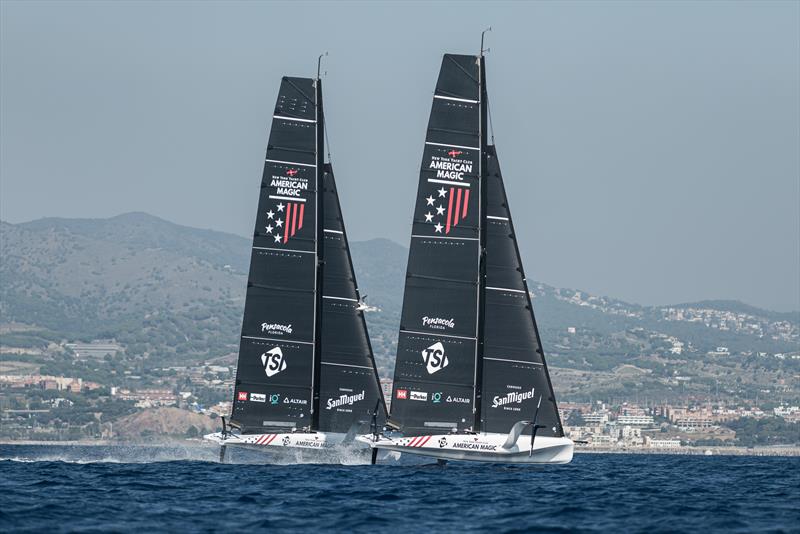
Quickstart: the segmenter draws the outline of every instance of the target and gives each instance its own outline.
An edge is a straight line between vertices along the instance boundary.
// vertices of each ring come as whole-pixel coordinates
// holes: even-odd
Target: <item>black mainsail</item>
[[[564,436],[538,333],[495,149],[487,141],[487,100],[484,56],[446,54],[443,58],[429,120],[419,182],[409,256],[394,379],[391,422],[409,436],[458,431],[508,433],[515,422],[533,418],[538,409],[539,436]]]
[[[368,419],[367,414],[383,401],[360,302],[331,166],[324,163],[324,121],[320,79],[284,77],[281,83],[268,143],[252,249],[231,420],[244,434],[302,430],[308,431],[347,432],[354,422]]]

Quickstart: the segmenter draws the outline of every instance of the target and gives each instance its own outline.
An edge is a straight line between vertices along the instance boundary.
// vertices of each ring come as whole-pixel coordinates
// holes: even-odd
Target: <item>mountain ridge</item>
[[[221,252],[231,253],[240,271],[246,274],[249,263],[249,254],[250,238],[218,230],[198,228],[173,222],[163,218],[141,211],[133,211],[106,218],[87,218],[45,217],[19,223],[12,223],[0,219],[0,225],[36,230],[54,229],[60,226],[80,235],[93,236],[101,236],[96,225],[104,224],[113,228],[121,224],[142,228],[147,227],[161,226],[172,231],[186,232],[191,235],[219,241]],[[619,302],[631,307],[648,308],[680,308],[692,307],[696,308],[709,307],[723,310],[779,316],[787,320],[797,320],[800,316],[800,310],[777,311],[755,306],[737,299],[709,299],[671,304],[644,305],[604,295],[595,296]],[[351,242],[351,248],[363,247],[366,242],[376,248],[401,250],[407,255],[407,247],[387,238],[378,237],[366,240]],[[565,287],[561,289],[591,294],[585,290]],[[543,284],[555,290],[556,286],[540,282],[532,282],[532,285]],[[165,242],[165,246],[174,244]]]

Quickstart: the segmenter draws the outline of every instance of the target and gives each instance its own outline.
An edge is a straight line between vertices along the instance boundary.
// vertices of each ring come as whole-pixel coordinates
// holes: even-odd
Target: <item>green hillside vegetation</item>
[[[39,366],[42,372],[80,377],[101,382],[112,379],[126,384],[120,373],[153,376],[157,368],[215,360],[231,362],[237,350],[250,250],[249,239],[224,233],[180,226],[140,212],[106,219],[44,219],[22,224],[0,223],[0,332],[3,347],[31,349],[24,354],[4,354],[4,360]],[[654,399],[715,393],[741,398],[771,397],[800,400],[798,345],[798,313],[774,313],[733,301],[708,301],[670,306],[713,310],[714,315],[745,314],[743,324],[758,323],[761,335],[739,327],[724,329],[686,320],[665,320],[665,307],[646,307],[570,289],[560,289],[531,281],[534,308],[548,361],[553,369],[559,398],[591,398],[647,392]],[[365,314],[381,375],[392,376],[408,249],[387,239],[352,243],[352,254],[362,295],[381,311]],[[114,340],[126,349],[110,361],[78,362],[69,354],[46,348],[64,341],[89,341],[95,339]],[[629,364],[643,373],[616,375],[616,371]],[[719,347],[729,347],[730,355],[709,355]],[[672,353],[675,340],[684,344],[681,353]],[[535,264],[527,263],[527,271],[535,273]]]

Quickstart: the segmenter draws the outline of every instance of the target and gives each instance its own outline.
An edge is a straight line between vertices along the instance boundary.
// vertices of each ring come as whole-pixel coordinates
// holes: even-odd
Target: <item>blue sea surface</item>
[[[393,462],[380,465],[292,465],[215,463],[213,450],[106,447],[49,447],[0,445],[0,532],[139,532],[254,531],[477,532],[800,532],[800,458],[615,454],[578,454],[569,465],[540,467],[462,463],[445,465]]]

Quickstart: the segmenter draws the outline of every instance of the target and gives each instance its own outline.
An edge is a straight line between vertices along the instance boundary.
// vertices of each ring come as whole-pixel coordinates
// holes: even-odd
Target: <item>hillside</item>
[[[190,365],[211,361],[232,363],[239,333],[249,254],[249,241],[243,237],[180,226],[143,213],[131,213],[108,219],[44,219],[22,224],[0,223],[0,331],[6,355],[18,348],[29,348],[26,365],[43,365],[45,370],[61,370],[70,362],[44,356],[48,342],[112,340],[124,347],[125,362],[137,375],[170,365]],[[647,394],[655,397],[707,393],[712,389],[743,398],[785,395],[799,397],[796,377],[800,361],[791,357],[799,352],[800,313],[774,313],[734,301],[708,301],[656,307],[646,307],[577,290],[556,288],[532,281],[535,310],[548,359],[561,392],[576,398],[604,395]],[[351,244],[360,291],[381,311],[366,314],[381,374],[391,377],[408,250],[392,241],[378,239]],[[82,372],[97,377],[98,369],[88,366]]]

